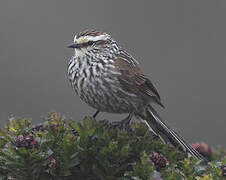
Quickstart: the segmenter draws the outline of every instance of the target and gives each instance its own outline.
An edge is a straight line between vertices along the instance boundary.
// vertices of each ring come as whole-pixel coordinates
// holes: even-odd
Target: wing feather
[[[137,62],[130,56],[126,55],[128,54],[123,54],[123,57],[122,55],[118,55],[114,62],[114,64],[119,72],[122,74],[118,77],[120,82],[122,83],[124,90],[128,91],[129,92],[134,93],[143,97],[146,98],[154,99],[155,102],[161,106],[164,107],[162,103],[161,104],[160,96],[157,90],[149,79],[147,78],[139,67]]]

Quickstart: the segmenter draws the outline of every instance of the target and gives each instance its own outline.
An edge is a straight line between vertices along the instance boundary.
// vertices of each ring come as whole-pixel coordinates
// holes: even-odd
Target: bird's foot
[[[72,128],[71,133],[75,136],[79,136],[79,133],[73,129]]]
[[[128,117],[127,117],[121,121],[116,121],[111,123],[110,126],[111,127],[116,128],[114,127],[119,127],[123,129],[124,130],[131,130],[131,128],[130,123],[133,116],[133,113],[130,113]]]

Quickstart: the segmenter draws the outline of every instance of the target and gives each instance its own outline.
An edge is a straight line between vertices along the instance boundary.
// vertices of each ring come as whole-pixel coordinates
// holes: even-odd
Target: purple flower
[[[168,162],[166,158],[166,157],[163,156],[163,155],[156,152],[153,152],[150,156],[150,160],[154,163],[156,170],[159,171],[163,168],[166,167],[166,166]]]
[[[213,151],[211,147],[209,147],[206,143],[202,142],[197,142],[199,143],[193,143],[191,146],[196,150],[202,155],[207,158],[210,158],[211,154],[212,156]]]

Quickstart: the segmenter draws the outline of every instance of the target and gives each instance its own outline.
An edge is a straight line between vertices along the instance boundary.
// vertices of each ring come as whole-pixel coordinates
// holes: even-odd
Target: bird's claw
[[[124,130],[129,130],[127,131],[131,130],[130,121],[131,120],[125,119],[121,121],[116,121],[111,123],[110,126],[110,128],[122,128]]]

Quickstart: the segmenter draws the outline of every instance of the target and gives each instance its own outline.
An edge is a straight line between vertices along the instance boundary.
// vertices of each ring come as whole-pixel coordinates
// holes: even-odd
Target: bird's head
[[[87,31],[83,31],[75,35],[74,40],[72,44],[68,45],[68,48],[74,48],[75,50],[75,54],[78,56],[82,56],[86,55],[91,52],[96,53],[104,52],[106,50],[112,49],[113,47],[113,50],[118,47],[114,47],[117,46],[116,42],[112,39],[110,35],[104,32],[102,32],[94,30],[85,30]]]

